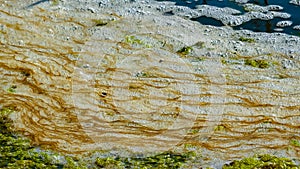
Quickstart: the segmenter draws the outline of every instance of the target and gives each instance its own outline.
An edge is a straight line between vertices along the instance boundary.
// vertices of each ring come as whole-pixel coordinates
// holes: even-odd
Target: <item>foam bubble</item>
[[[293,22],[291,21],[280,21],[275,25],[278,27],[286,27],[291,26]]]

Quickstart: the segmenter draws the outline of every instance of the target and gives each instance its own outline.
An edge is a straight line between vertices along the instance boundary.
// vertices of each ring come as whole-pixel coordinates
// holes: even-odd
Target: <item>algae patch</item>
[[[292,139],[290,142],[291,145],[298,147],[300,147],[300,141],[298,140]]]
[[[153,46],[150,44],[146,43],[142,40],[135,36],[131,35],[127,35],[125,38],[125,42],[129,44],[134,45],[141,46],[146,48],[150,48]]]
[[[8,117],[15,112],[14,108],[9,107],[5,107],[0,110],[0,141],[1,145],[0,150],[0,168],[8,168],[17,169],[21,168],[25,169],[40,168],[52,169],[61,168],[66,168],[71,161],[67,162],[64,160],[58,160],[59,158],[63,159],[63,157],[53,152],[49,151],[42,151],[38,148],[34,147],[30,144],[30,140],[26,138],[20,136],[12,130],[13,121]]]
[[[184,47],[178,50],[177,53],[182,55],[186,55],[190,54],[193,50],[194,49],[190,46],[184,46]]]
[[[15,85],[11,85],[7,90],[7,92],[11,93],[15,93],[16,91],[17,86]]]
[[[223,167],[223,169],[255,169],[253,168],[260,169],[299,169],[299,166],[298,166],[291,160],[287,158],[282,157],[278,157],[267,154],[263,155],[257,155],[252,157],[241,159],[243,160],[237,161],[237,160],[232,162],[229,164],[225,164]]]
[[[110,157],[104,158],[97,158],[96,162],[95,162],[98,167],[105,168],[139,168],[146,169],[151,168],[168,169],[170,168],[175,169],[179,168],[190,159],[196,154],[189,152],[182,154],[178,154],[171,152],[164,152],[166,153],[158,154],[153,156],[141,158],[119,158],[121,157],[114,158]]]
[[[251,43],[254,43],[256,41],[252,38],[241,37],[240,36],[239,41]]]
[[[57,168],[58,166],[51,162],[51,158],[45,153],[40,153],[36,152],[30,144],[29,140],[18,136],[11,130],[12,120],[8,116],[14,112],[13,108],[5,107],[0,110],[0,128],[1,126],[0,140],[1,144],[0,151],[1,156],[0,161],[0,167],[3,168]]]
[[[265,69],[270,67],[271,65],[268,61],[264,60],[247,59],[246,59],[244,63],[246,65],[258,68]]]

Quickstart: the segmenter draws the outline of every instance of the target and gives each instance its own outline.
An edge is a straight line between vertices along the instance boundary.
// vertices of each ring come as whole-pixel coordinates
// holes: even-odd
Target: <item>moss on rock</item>
[[[113,169],[120,168],[129,168],[148,169],[152,168],[167,169],[175,169],[179,168],[196,154],[189,152],[181,154],[177,154],[172,152],[164,152],[166,153],[159,154],[152,156],[141,158],[126,158],[118,157],[114,158],[110,157],[102,158],[97,158],[96,162],[95,162],[98,167],[107,168],[115,168]]]
[[[258,60],[246,59],[244,63],[246,64],[244,65],[246,65],[254,67],[263,69],[268,68],[269,68],[271,64],[267,61],[265,60]]]
[[[190,54],[193,50],[194,49],[190,46],[184,46],[184,47],[177,51],[177,53],[182,55],[186,55]]]
[[[58,168],[59,166],[51,156],[44,152],[38,152],[30,145],[30,141],[26,138],[22,138],[12,131],[11,127],[12,125],[12,121],[9,117],[10,114],[14,112],[13,108],[5,107],[0,110],[0,128],[1,132],[0,135],[0,141],[1,145],[0,150],[0,168],[10,168],[15,169],[24,168],[22,169],[31,168],[42,168],[47,169],[54,168]]]
[[[293,161],[287,158],[282,157],[278,157],[267,154],[263,155],[258,155],[251,157],[242,159],[242,160],[237,161],[237,160],[232,162],[229,164],[225,164],[223,167],[223,169],[299,169],[300,167],[296,165]]]

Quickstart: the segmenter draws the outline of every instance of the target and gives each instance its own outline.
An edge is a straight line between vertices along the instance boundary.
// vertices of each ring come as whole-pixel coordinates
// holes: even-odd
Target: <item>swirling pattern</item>
[[[208,158],[217,158],[227,160],[244,156],[254,153],[276,152],[296,158],[300,156],[298,147],[290,144],[290,140],[300,140],[299,130],[300,112],[300,93],[299,54],[292,57],[272,50],[273,66],[267,69],[252,68],[241,64],[223,64],[219,56],[209,56],[201,55],[202,47],[195,45],[190,57],[176,51],[188,44],[198,44],[196,40],[207,40],[202,31],[193,28],[200,25],[182,20],[182,25],[175,24],[179,19],[170,20],[153,16],[142,19],[109,15],[92,15],[83,11],[74,16],[63,11],[48,11],[38,8],[28,10],[14,11],[8,6],[0,8],[0,51],[1,93],[0,102],[1,106],[13,106],[17,111],[14,120],[16,129],[32,139],[35,144],[69,153],[78,153],[96,150],[126,148],[132,151],[152,151],[143,145],[148,144],[154,147],[160,147],[163,141],[166,145],[191,145],[200,147]],[[280,62],[287,59],[291,60],[294,66],[288,69],[281,68]],[[94,20],[100,18],[109,20],[105,26],[97,27]],[[242,56],[235,54],[238,59],[267,57],[257,53],[252,56]],[[221,45],[205,49],[216,52],[225,52]]]

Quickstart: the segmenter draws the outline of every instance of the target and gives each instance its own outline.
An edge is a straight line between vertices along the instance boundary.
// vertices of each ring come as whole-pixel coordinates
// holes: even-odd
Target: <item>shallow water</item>
[[[270,33],[275,32],[283,32],[287,34],[299,36],[300,30],[293,29],[293,26],[300,25],[300,6],[295,5],[289,3],[289,0],[281,0],[283,1],[275,0],[251,0],[247,2],[255,4],[262,6],[273,5],[281,5],[284,9],[280,12],[285,12],[291,14],[291,18],[287,19],[277,18],[270,20],[252,20],[243,24],[232,28],[237,29],[235,30],[244,29],[251,30],[257,32],[266,32]],[[183,6],[187,6],[193,9],[198,5],[204,5],[202,4],[209,5],[219,7],[228,7],[239,10],[243,14],[246,12],[243,8],[243,4],[237,3],[233,1],[229,0],[196,0],[198,1],[190,0],[168,0],[172,2],[176,2],[176,5]],[[219,21],[212,18],[202,17],[198,18],[191,19],[197,21],[203,24],[217,26],[223,26],[222,22]],[[278,31],[276,26],[277,22],[284,20],[289,20],[293,22],[292,26],[284,27],[282,31]]]

